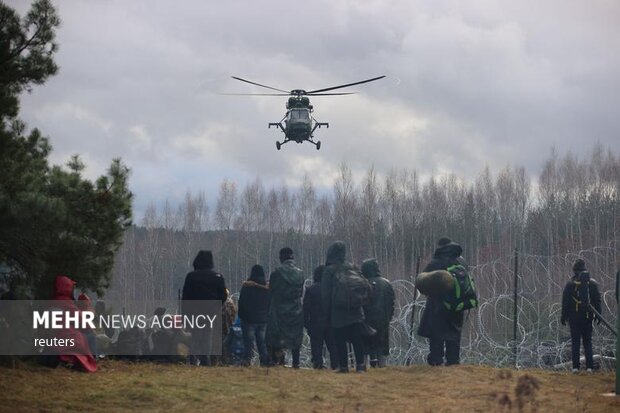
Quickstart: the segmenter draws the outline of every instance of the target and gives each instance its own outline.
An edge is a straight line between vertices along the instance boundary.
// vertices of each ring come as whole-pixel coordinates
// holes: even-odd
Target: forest
[[[221,181],[218,195],[188,192],[180,206],[167,201],[159,208],[150,203],[139,225],[128,228],[116,257],[111,287],[105,295],[129,307],[154,300],[174,303],[197,250],[210,249],[215,253],[217,270],[223,274],[231,294],[237,293],[253,264],[260,263],[269,272],[277,266],[277,251],[285,245],[294,248],[298,265],[310,276],[312,269],[323,262],[328,245],[339,238],[347,243],[350,260],[358,264],[367,257],[377,257],[385,277],[394,282],[399,302],[392,325],[392,363],[423,359],[426,345],[411,334],[411,317],[413,311],[414,327],[425,297],[414,297],[413,283],[418,259],[423,267],[430,258],[438,238],[446,235],[462,245],[481,299],[480,309],[470,312],[462,350],[467,361],[503,365],[511,363],[516,343],[519,349],[519,364],[545,366],[564,360],[568,333],[559,326],[560,291],[571,275],[572,261],[582,256],[604,294],[604,310],[611,323],[615,322],[616,305],[613,293],[618,262],[618,244],[620,192],[620,156],[597,144],[586,157],[552,150],[537,176],[529,176],[523,167],[507,167],[497,172],[485,167],[471,183],[453,174],[422,179],[416,170],[393,170],[383,177],[371,165],[358,183],[346,162],[342,162],[332,191],[321,194],[307,175],[299,188],[279,187],[266,188],[259,178],[242,186],[231,180]],[[595,352],[606,353],[613,347],[613,338],[601,327],[595,341]],[[515,253],[518,257],[518,335],[513,337]]]

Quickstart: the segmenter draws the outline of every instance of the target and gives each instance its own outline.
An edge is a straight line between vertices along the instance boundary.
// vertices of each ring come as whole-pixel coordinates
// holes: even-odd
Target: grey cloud
[[[244,182],[259,175],[266,186],[300,181],[304,174],[314,175],[325,189],[342,159],[349,161],[357,175],[372,163],[383,175],[393,168],[416,168],[423,174],[450,171],[472,180],[485,164],[497,169],[508,163],[523,165],[534,175],[550,149],[586,151],[595,139],[618,151],[620,55],[612,52],[620,47],[620,6],[613,2],[525,2],[391,1],[355,2],[326,0],[314,2],[182,2],[65,1],[57,3],[64,23],[58,34],[60,74],[23,98],[23,118],[51,136],[58,160],[78,151],[95,163],[94,168],[104,168],[112,157],[121,156],[133,168],[132,187],[140,204],[164,199],[190,188],[207,192],[213,201],[220,180],[228,176]],[[231,74],[286,89],[323,87],[387,73],[391,78],[355,88],[360,96],[313,99],[316,119],[330,122],[330,128],[316,132],[324,147],[319,153],[310,145],[289,144],[278,153],[273,144],[282,135],[266,125],[283,117],[285,98],[226,97],[215,92],[252,92],[258,89],[230,79]]]

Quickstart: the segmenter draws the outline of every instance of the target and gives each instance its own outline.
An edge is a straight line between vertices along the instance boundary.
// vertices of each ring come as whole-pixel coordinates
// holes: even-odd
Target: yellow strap
[[[578,293],[578,289],[581,284],[581,282],[579,281],[574,281],[575,287],[574,291],[577,295]],[[574,311],[578,312],[579,310],[579,304],[582,302],[573,296],[574,301],[575,299],[576,305],[576,310]]]

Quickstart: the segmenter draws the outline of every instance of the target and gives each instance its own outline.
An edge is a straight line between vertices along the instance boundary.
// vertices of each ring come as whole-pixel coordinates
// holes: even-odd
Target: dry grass
[[[372,370],[365,374],[340,375],[329,371],[295,370],[284,368],[202,368],[185,366],[144,363],[133,364],[115,361],[100,363],[100,371],[95,374],[79,373],[62,368],[54,370],[36,367],[0,368],[0,411],[20,412],[87,411],[102,412],[145,411],[160,412],[183,411],[238,412],[460,412],[616,412],[620,411],[620,399],[600,397],[601,393],[613,391],[613,374],[578,375],[537,370],[515,371],[478,366],[461,366],[445,368],[418,366]]]

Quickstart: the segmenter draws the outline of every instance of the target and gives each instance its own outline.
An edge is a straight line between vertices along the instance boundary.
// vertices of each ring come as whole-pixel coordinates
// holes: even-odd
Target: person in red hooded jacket
[[[90,351],[89,345],[85,336],[79,329],[73,328],[66,328],[55,332],[55,336],[59,339],[68,339],[73,342],[74,346],[54,347],[53,350],[58,356],[60,361],[77,366],[88,372],[95,372],[97,368],[96,360]],[[73,297],[73,293],[76,283],[68,277],[64,275],[58,275],[55,280],[54,302],[53,306],[67,312],[76,312],[80,311]]]

